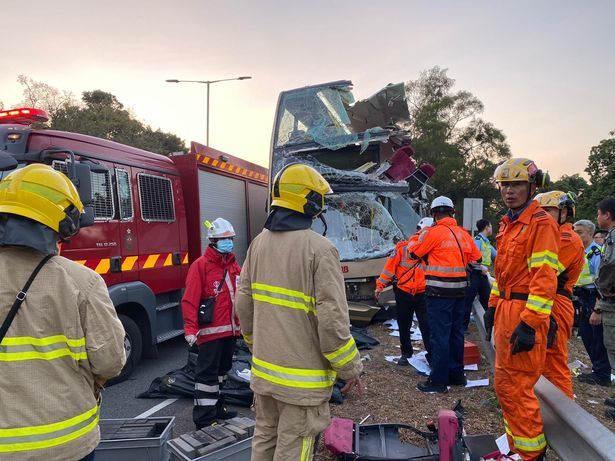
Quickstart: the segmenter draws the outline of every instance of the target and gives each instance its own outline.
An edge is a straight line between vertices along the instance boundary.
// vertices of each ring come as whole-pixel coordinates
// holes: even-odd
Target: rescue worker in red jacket
[[[397,364],[401,366],[409,366],[408,360],[413,354],[410,331],[414,314],[416,314],[424,345],[427,352],[426,360],[431,361],[430,350],[430,342],[425,296],[425,277],[423,268],[419,260],[410,259],[407,247],[409,243],[417,241],[421,230],[433,225],[433,218],[425,217],[420,220],[417,226],[417,232],[406,241],[398,242],[394,251],[388,259],[381,274],[376,283],[375,297],[378,299],[383,290],[392,282],[396,304],[396,316],[399,328],[401,351],[401,356]]]
[[[574,399],[571,375],[568,365],[568,342],[571,337],[574,320],[574,309],[572,301],[572,289],[582,272],[585,261],[585,253],[584,246],[580,238],[573,230],[571,222],[574,218],[576,198],[573,194],[560,191],[552,191],[536,195],[536,200],[546,212],[550,214],[559,225],[560,233],[560,248],[558,256],[558,282],[556,298],[551,313],[551,323],[556,322],[549,330],[551,334],[548,338],[546,360],[543,375],[570,398]]]
[[[463,369],[464,341],[464,329],[463,325],[466,289],[468,285],[467,268],[469,263],[480,262],[481,254],[468,232],[458,226],[454,217],[454,205],[449,197],[440,196],[432,200],[431,213],[436,225],[423,231],[416,242],[410,242],[409,249],[413,258],[424,260],[427,265],[425,271],[428,321],[429,320],[431,356],[431,373],[427,381],[418,384],[416,389],[428,393],[446,393],[448,384],[465,386],[467,382]]]
[[[496,358],[494,385],[501,406],[510,447],[525,460],[534,460],[543,458],[546,444],[539,404],[533,389],[543,370],[546,357],[546,345],[552,307],[556,296],[559,243],[559,230],[554,220],[532,199],[537,188],[548,184],[548,175],[539,170],[533,161],[525,158],[514,158],[506,161],[496,168],[494,178],[499,185],[501,197],[509,212],[501,220],[497,237],[498,257],[495,264],[495,281],[493,285],[488,308],[484,318],[487,332],[494,331]]]
[[[227,373],[232,367],[232,359],[235,347],[235,338],[240,336],[239,322],[235,309],[235,292],[241,269],[232,252],[235,232],[231,224],[223,218],[218,218],[211,223],[206,221],[210,243],[202,256],[191,264],[186,281],[186,288],[182,301],[182,307],[184,322],[185,338],[189,345],[198,344],[198,356],[195,374],[195,394],[193,414],[193,421],[198,429],[213,423],[218,419],[227,419],[237,416],[236,412],[227,410],[224,406],[224,397],[220,392],[220,387],[224,385]],[[204,307],[214,298],[213,313]]]

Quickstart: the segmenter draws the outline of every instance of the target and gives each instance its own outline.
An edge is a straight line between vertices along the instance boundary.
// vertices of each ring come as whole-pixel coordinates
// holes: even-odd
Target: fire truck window
[[[114,207],[110,172],[91,172],[92,188],[92,192],[95,220],[110,220],[114,218]]]
[[[138,180],[142,218],[144,221],[157,222],[173,222],[175,218],[173,195],[171,182],[168,178],[140,173],[138,176]]]
[[[133,218],[133,205],[129,173],[125,170],[120,169],[116,169],[117,192],[119,207],[119,216],[121,220],[125,220]]]

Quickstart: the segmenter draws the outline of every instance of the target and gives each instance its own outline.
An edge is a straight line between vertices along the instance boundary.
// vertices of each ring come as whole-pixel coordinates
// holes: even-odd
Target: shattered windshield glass
[[[397,242],[403,239],[403,235],[384,206],[378,201],[376,193],[360,193],[353,192],[326,196],[327,211],[325,217],[328,227],[326,236],[338,249],[342,261],[362,260],[387,257]],[[324,228],[320,220],[315,220],[311,228],[315,231],[322,234]]]
[[[387,139],[391,132],[391,127],[409,122],[409,113],[403,84],[389,85],[368,99],[356,102],[351,92],[352,84],[349,80],[330,84],[293,90],[283,93],[278,108],[277,132],[275,134],[275,148],[314,143],[332,150],[336,150],[354,143],[363,142],[363,150],[372,139]]]
[[[393,219],[404,235],[404,238],[408,238],[416,232],[417,226],[421,218],[421,216],[416,212],[410,199],[404,196],[397,194],[383,194],[383,199],[384,205],[391,215]]]

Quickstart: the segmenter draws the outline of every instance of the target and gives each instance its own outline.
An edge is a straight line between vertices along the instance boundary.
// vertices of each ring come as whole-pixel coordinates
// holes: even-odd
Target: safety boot
[[[409,364],[408,360],[410,357],[410,356],[402,354],[400,358],[398,359],[397,364],[399,366],[409,366]]]
[[[432,383],[431,379],[426,380],[426,381],[419,383],[416,387],[419,391],[432,394],[437,393],[444,393],[448,392],[448,387],[445,385]]]

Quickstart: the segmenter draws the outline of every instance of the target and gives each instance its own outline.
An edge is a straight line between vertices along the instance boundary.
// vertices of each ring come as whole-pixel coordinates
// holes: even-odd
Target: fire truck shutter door
[[[219,216],[231,222],[236,233],[234,241],[234,251],[240,264],[244,261],[248,245],[248,238],[245,182],[240,180],[200,170],[199,173],[200,223],[206,220],[212,221]],[[208,244],[207,233],[202,230],[201,235],[201,243],[203,251]]]

